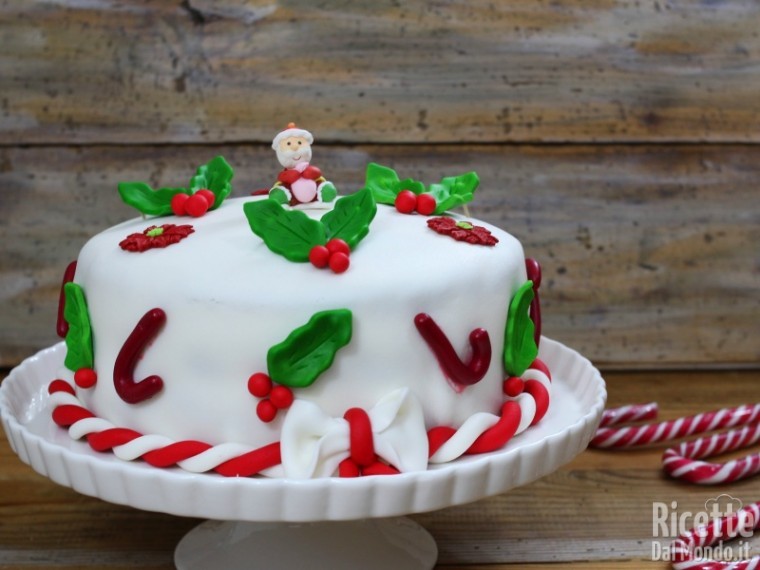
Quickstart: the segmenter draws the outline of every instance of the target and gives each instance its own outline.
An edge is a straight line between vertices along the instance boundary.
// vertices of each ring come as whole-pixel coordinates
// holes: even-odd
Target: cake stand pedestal
[[[205,570],[209,568],[224,568],[230,570],[257,568],[285,569],[308,568],[312,570],[361,569],[366,570],[429,570],[434,567],[437,557],[437,547],[433,538],[424,528],[407,518],[400,518],[308,523],[267,523],[206,521],[185,535],[175,550],[174,561],[178,570]]]
[[[542,422],[510,441],[503,449],[487,454],[463,457],[448,464],[431,466],[427,471],[350,479],[330,478],[307,480],[252,478],[227,478],[214,474],[193,474],[177,468],[158,469],[141,462],[124,462],[111,454],[94,452],[85,442],[72,440],[50,417],[47,386],[61,368],[65,352],[63,342],[40,352],[16,367],[0,386],[0,417],[13,450],[38,473],[86,495],[145,510],[231,522],[204,522],[179,542],[174,559],[181,570],[204,568],[297,568],[429,569],[435,564],[436,548],[432,537],[417,524],[398,516],[463,504],[508,491],[549,474],[584,450],[592,437],[601,418],[606,398],[604,383],[598,371],[582,355],[552,340],[543,338],[539,356],[553,370],[552,401]]]

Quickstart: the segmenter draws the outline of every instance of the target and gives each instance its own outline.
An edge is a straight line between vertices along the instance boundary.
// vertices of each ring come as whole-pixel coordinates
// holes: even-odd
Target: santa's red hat
[[[313,136],[309,131],[295,127],[297,126],[292,122],[287,125],[286,129],[277,134],[273,140],[272,147],[275,151],[279,147],[279,143],[285,138],[296,136],[297,137],[304,137],[309,144],[313,144]]]

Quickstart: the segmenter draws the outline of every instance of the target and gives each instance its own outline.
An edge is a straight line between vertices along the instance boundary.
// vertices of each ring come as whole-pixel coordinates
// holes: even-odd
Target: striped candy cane
[[[624,448],[648,445],[663,442],[668,442],[688,436],[712,431],[724,428],[750,424],[760,421],[760,404],[755,404],[717,410],[679,419],[639,426],[615,427],[603,427],[598,429],[590,445],[599,448]],[[635,405],[632,409],[641,412]],[[634,413],[630,410],[628,414]]]
[[[676,570],[752,570],[760,568],[760,556],[755,556],[749,559],[733,561],[718,561],[697,556],[695,550],[700,547],[711,546],[719,542],[736,538],[741,532],[745,535],[751,530],[757,529],[760,525],[760,501],[747,506],[725,517],[715,519],[706,525],[695,528],[677,538],[670,547],[672,567]]]
[[[672,477],[698,484],[707,485],[733,482],[760,473],[760,453],[755,453],[723,463],[713,463],[699,460],[748,447],[760,441],[760,422],[740,429],[705,437],[689,442],[685,442],[664,452],[662,460],[665,471]]]

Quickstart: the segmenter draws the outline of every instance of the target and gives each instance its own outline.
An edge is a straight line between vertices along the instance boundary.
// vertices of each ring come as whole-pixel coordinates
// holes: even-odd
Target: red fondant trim
[[[361,470],[359,466],[349,457],[339,463],[338,473],[339,477],[346,478],[352,478],[361,476]]]
[[[425,313],[420,313],[414,318],[415,325],[423,338],[434,353],[447,377],[456,384],[463,387],[477,383],[484,377],[490,365],[491,357],[491,344],[487,331],[481,328],[475,329],[470,333],[469,340],[472,350],[472,355],[467,363],[462,362],[447,337],[431,317]]]
[[[366,467],[372,464],[376,461],[371,424],[368,414],[362,408],[351,408],[343,415],[349,424],[350,444],[350,456],[353,461],[361,467]]]
[[[215,471],[225,476],[249,476],[281,463],[280,444],[276,442],[246,453],[214,467]],[[154,467],[169,467],[204,452],[213,446],[199,441],[188,440],[173,443],[161,448],[147,452],[141,458]],[[86,435],[87,443],[96,451],[108,451],[117,446],[126,444],[142,436],[142,434],[131,429],[115,427]],[[97,417],[81,405],[64,404],[56,407],[52,413],[55,423],[60,426],[66,428],[84,419]],[[54,380],[49,386],[48,393],[65,392],[73,395],[73,386],[62,380]]]
[[[436,453],[442,445],[452,437],[453,437],[457,430],[447,426],[438,426],[430,429],[427,434],[429,446],[429,457]]]
[[[377,461],[370,465],[363,468],[362,473],[363,476],[374,475],[389,475],[398,474],[399,472],[397,469],[390,465]]]
[[[503,404],[499,421],[493,426],[482,433],[464,454],[476,454],[494,451],[504,446],[514,435],[520,423],[522,413],[519,404],[514,401],[508,401]]]
[[[540,359],[536,358],[530,366],[529,368],[535,369],[545,374],[550,382],[552,379],[551,373],[547,365]]]
[[[215,471],[224,476],[231,477],[247,477],[258,473],[263,470],[277,465],[281,463],[281,451],[279,442],[275,442],[259,448],[223,463],[216,467]]]
[[[51,382],[48,388],[48,393],[52,394],[56,392],[66,392],[76,397],[76,392],[73,386],[64,380],[60,379],[56,379]]]
[[[114,367],[114,384],[117,393],[122,400],[130,404],[136,404],[152,397],[163,388],[163,381],[158,375],[152,375],[139,382],[134,381],[134,369],[144,350],[155,338],[166,320],[166,314],[162,309],[156,308],[147,312],[140,320],[123,345],[116,359]]]
[[[110,450],[116,446],[123,445],[141,436],[140,432],[125,428],[113,428],[87,435],[87,440],[90,446],[93,450],[101,452]]]
[[[534,340],[537,346],[540,346],[541,328],[541,312],[539,295],[538,291],[541,283],[541,268],[538,262],[534,259],[530,258],[525,258],[527,275],[527,278],[533,282],[533,288],[534,296],[529,309],[529,315],[534,324]]]
[[[213,446],[199,441],[190,440],[185,441],[181,441],[170,444],[160,449],[148,452],[141,458],[154,467],[168,467],[173,466],[182,461],[200,454],[206,451]]]
[[[77,261],[72,261],[67,267],[64,273],[60,290],[58,308],[56,329],[57,333],[60,338],[65,338],[69,329],[69,323],[64,319],[65,301],[65,295],[64,288],[66,284],[73,281],[77,265]]]
[[[97,417],[88,410],[79,406],[71,405],[62,405],[55,408],[52,414],[53,419],[56,424],[63,427],[67,427],[83,419]]]
[[[534,425],[542,419],[546,413],[549,405],[550,397],[548,392],[542,383],[537,380],[530,379],[525,382],[525,392],[529,393],[534,399],[536,406],[536,411],[533,419],[530,425]]]

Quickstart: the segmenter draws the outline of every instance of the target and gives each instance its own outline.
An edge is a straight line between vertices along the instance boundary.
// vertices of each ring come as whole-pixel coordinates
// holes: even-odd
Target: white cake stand
[[[528,483],[554,471],[585,449],[601,419],[606,397],[604,382],[592,364],[578,353],[554,341],[543,338],[540,355],[553,372],[551,407],[541,422],[515,438],[500,451],[468,457],[421,472],[351,479],[329,478],[304,481],[260,478],[227,478],[213,474],[191,474],[178,468],[158,469],[141,462],[123,462],[111,454],[94,452],[84,441],[75,441],[51,421],[46,388],[62,365],[66,347],[61,343],[42,351],[17,366],[0,386],[0,417],[13,450],[38,473],[86,495],[145,510],[212,519],[193,530],[181,540],[175,552],[175,562],[181,570],[208,568],[295,568],[419,570],[433,568],[437,555],[436,543],[423,528],[400,515],[429,511],[479,500]]]

